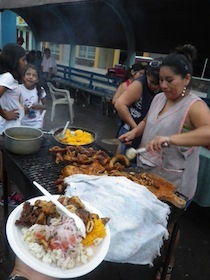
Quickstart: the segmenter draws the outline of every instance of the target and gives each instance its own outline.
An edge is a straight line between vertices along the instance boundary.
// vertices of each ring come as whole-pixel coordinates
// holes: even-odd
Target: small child
[[[41,87],[40,80],[40,74],[38,69],[36,66],[28,64],[24,70],[23,75],[23,79],[24,83],[20,85],[21,101],[21,102],[25,109],[25,116],[22,118],[21,123],[23,125],[41,129],[43,128],[43,119],[42,114],[43,110],[46,110],[47,105],[46,107],[47,102],[46,97],[46,93],[43,87]]]

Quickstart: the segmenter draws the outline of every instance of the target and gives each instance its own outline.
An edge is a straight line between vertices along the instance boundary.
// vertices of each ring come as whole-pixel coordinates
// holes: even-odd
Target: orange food
[[[98,239],[103,239],[106,235],[106,230],[104,225],[101,219],[94,219],[94,225],[93,229],[90,233],[86,233],[86,237],[82,240],[82,244],[87,246],[91,245]]]

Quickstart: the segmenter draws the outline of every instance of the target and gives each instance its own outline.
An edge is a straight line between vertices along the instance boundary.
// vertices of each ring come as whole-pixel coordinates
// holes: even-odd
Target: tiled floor
[[[203,208],[192,202],[182,219],[181,226],[181,237],[179,245],[176,252],[176,262],[172,279],[175,280],[210,280],[210,208]],[[104,137],[107,138],[115,137],[117,128],[115,119],[115,115],[111,113],[109,117],[102,115],[99,99],[93,98],[91,105],[86,104],[86,100],[81,96],[80,103],[74,105],[75,115],[74,125],[88,128],[94,130],[97,134],[97,143],[101,145],[114,154],[116,147],[103,144],[99,140]],[[154,275],[156,267],[150,268],[147,266],[143,266],[103,262],[99,267],[89,274],[83,277],[77,278],[83,280],[108,280],[150,280],[154,279]],[[0,280],[6,280],[6,277],[10,272],[13,266],[14,257],[11,251],[7,254],[9,247],[5,245],[4,223],[3,214],[3,208],[0,206]],[[56,118],[53,123],[50,120],[50,97],[49,99],[49,107],[45,117],[45,128],[50,130],[52,128],[63,126],[68,118],[68,113],[67,108],[63,106],[56,111]],[[0,187],[0,195],[2,191]]]

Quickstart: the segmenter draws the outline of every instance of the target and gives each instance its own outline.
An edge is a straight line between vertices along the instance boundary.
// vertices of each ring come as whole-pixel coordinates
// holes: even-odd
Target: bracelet
[[[10,276],[6,279],[9,280],[27,280],[29,279],[19,275],[12,275],[14,276]]]

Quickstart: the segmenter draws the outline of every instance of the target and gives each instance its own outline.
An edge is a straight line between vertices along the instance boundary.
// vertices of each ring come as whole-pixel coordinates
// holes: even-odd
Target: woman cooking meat
[[[147,152],[139,156],[137,160],[137,165],[145,170],[155,173],[167,179],[177,186],[177,190],[188,198],[188,204],[192,199],[196,190],[198,169],[199,165],[199,146],[205,146],[210,143],[210,112],[208,107],[201,99],[190,92],[190,83],[193,71],[192,66],[192,62],[196,56],[196,50],[194,46],[190,45],[185,45],[176,49],[174,53],[169,54],[163,61],[160,67],[160,85],[163,92],[157,95],[153,100],[147,116],[139,125],[129,132],[121,136],[120,140],[128,144],[136,137],[142,135],[141,146],[146,146]],[[170,279],[172,269],[174,260],[171,259],[167,277],[166,279]],[[156,280],[160,279],[161,267],[156,277]],[[162,149],[162,145],[166,142],[169,146]]]

